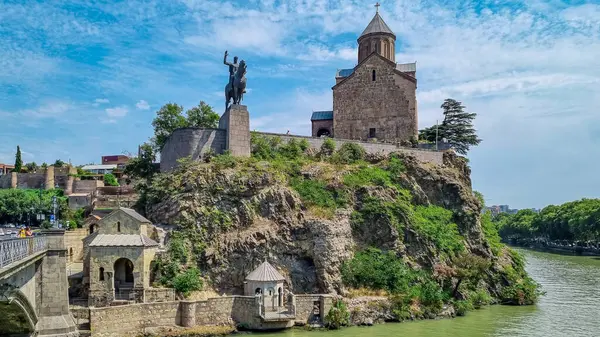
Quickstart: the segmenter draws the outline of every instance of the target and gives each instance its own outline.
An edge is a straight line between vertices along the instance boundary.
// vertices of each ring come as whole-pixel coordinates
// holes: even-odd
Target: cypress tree
[[[21,172],[22,167],[23,163],[22,161],[21,154],[20,146],[17,146],[17,150],[15,158],[15,162],[13,172]]]

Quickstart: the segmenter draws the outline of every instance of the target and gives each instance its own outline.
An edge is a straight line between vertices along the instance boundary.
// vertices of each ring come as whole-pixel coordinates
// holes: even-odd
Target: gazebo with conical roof
[[[266,309],[275,309],[283,306],[284,284],[285,279],[271,264],[265,261],[248,275],[245,280],[245,295],[247,296],[262,295]]]

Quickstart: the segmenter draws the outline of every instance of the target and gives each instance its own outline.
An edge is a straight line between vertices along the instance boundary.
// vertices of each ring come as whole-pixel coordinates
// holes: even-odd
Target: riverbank
[[[577,242],[559,241],[548,241],[541,239],[528,239],[512,238],[507,240],[502,241],[509,245],[534,250],[536,251],[552,253],[568,255],[589,256],[600,256],[600,245]]]
[[[377,324],[371,327],[350,327],[339,330],[323,331],[310,331],[303,329],[292,329],[275,333],[253,333],[251,337],[367,337],[407,336],[414,337],[479,337],[500,336],[523,337],[573,337],[588,337],[597,336],[598,326],[597,320],[600,310],[597,305],[600,301],[600,293],[596,290],[600,276],[600,260],[593,257],[560,255],[517,248],[524,256],[527,262],[526,271],[541,284],[547,295],[541,297],[538,304],[530,306],[512,306],[494,305],[468,312],[466,316],[449,319],[423,320],[398,323]]]

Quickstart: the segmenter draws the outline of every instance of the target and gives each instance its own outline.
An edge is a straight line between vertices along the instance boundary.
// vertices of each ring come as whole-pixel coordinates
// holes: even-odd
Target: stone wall
[[[242,325],[247,328],[254,329],[285,327],[290,324],[286,322],[263,322],[258,315],[259,306],[254,296],[223,296],[200,301],[178,301],[155,303],[142,303],[100,308],[90,308],[89,312],[92,337],[135,336],[143,333],[146,328],[168,327],[179,326],[190,327],[202,325]],[[306,323],[312,318],[314,303],[318,301],[320,309],[325,315],[331,307],[333,298],[328,295],[296,295],[296,322]]]
[[[333,297],[329,295],[307,294],[303,294],[299,295],[295,295],[296,307],[296,322],[305,324],[309,322],[315,322],[322,323],[323,318],[326,316],[333,303]],[[318,305],[318,317],[315,313],[315,306]]]
[[[67,250],[68,258],[69,262],[83,262],[83,240],[88,234],[88,230],[83,228],[77,228],[79,229],[69,230],[65,232],[65,246]]]
[[[413,156],[421,162],[443,165],[443,152],[439,151],[415,148],[403,147],[388,143],[380,143],[359,141],[355,140],[333,139],[336,144],[336,150],[345,143],[356,143],[363,147],[367,153],[377,153],[388,154],[394,152],[401,152]],[[256,133],[270,137],[280,137],[282,141],[287,142],[292,139],[297,139],[299,140],[306,139],[311,147],[319,150],[326,138],[319,138],[303,136],[258,132]]]
[[[143,303],[101,308],[90,308],[90,325],[93,337],[107,337],[136,336],[144,332],[144,328],[177,326],[180,320],[179,309],[179,301],[172,302]]]
[[[95,193],[95,192],[98,187],[103,187],[105,183],[101,180],[75,180],[73,183],[73,193]]]
[[[144,290],[144,302],[148,303],[155,302],[168,302],[176,300],[175,295],[175,291],[171,288],[148,288]]]
[[[166,172],[177,166],[177,160],[190,155],[192,160],[201,160],[201,152],[196,150],[200,145],[196,143],[199,139],[203,139],[206,130],[197,128],[176,129],[167,142],[161,154],[161,160],[160,167],[162,172]],[[380,143],[355,140],[339,139],[334,138],[337,149],[343,144],[349,142],[361,145],[367,153],[381,153],[386,154],[394,152],[402,152],[413,156],[422,162],[443,165],[443,152],[434,150],[404,147],[389,143]],[[296,135],[279,134],[273,133],[257,132],[257,134],[271,137],[276,136],[287,142],[292,139],[306,139],[312,148],[319,149],[326,138],[320,138]],[[217,153],[221,153],[225,150],[224,146],[220,151],[214,151]]]
[[[317,120],[311,122],[312,126],[312,137],[316,137],[320,136],[318,134],[319,130],[324,129],[328,130],[329,131],[329,135],[333,135],[333,120]]]
[[[11,173],[7,173],[9,174],[0,175],[0,189],[6,189],[11,188],[11,181],[12,181],[11,177]]]
[[[161,152],[161,157],[160,170],[163,172],[168,171],[177,166],[177,160],[183,158],[190,156],[194,160],[201,158],[203,154],[213,150],[216,153],[221,153],[225,150],[226,142],[226,131],[221,129],[182,128],[176,130],[170,135]]]
[[[75,194],[72,194],[68,196],[68,207],[71,209],[75,210],[86,207],[91,206],[91,194],[87,193],[79,193]]]
[[[396,64],[376,54],[372,54],[356,68],[353,74],[333,87],[333,105],[334,117],[333,134],[335,138],[346,139],[360,139],[365,140],[370,138],[370,129],[375,129],[375,138],[389,140],[408,140],[412,137],[418,137],[416,102],[416,80],[406,78],[410,76],[400,74],[395,70]]]

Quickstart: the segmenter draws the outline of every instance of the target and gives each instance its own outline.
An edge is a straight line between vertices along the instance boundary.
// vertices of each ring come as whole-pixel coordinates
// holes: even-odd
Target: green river
[[[293,329],[278,333],[264,334],[273,337],[372,337],[395,336],[424,337],[489,337],[493,336],[544,337],[564,336],[575,337],[600,336],[600,257],[567,256],[516,249],[526,256],[527,270],[533,278],[541,284],[546,293],[536,306],[519,307],[503,306],[497,305],[468,313],[465,317],[460,317],[453,319],[428,320],[404,323],[390,323],[366,327],[353,327],[335,331],[308,331],[300,329]]]

